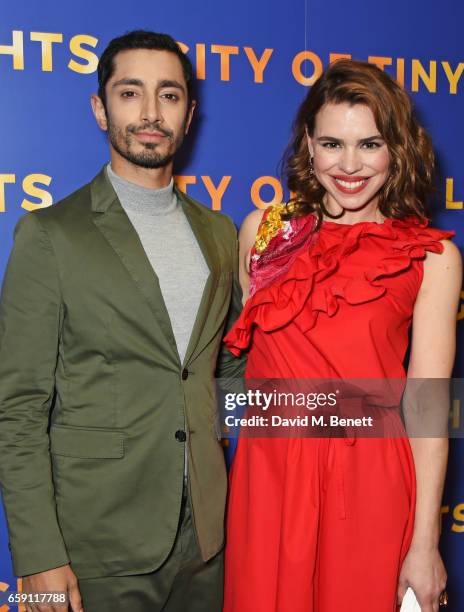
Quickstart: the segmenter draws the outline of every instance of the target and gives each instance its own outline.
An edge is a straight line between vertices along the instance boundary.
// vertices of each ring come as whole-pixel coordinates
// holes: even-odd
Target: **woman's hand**
[[[439,598],[446,585],[447,576],[445,568],[439,552],[437,548],[427,549],[422,549],[412,545],[407,554],[400,573],[398,588],[398,604],[400,605],[407,589],[409,585],[414,591],[422,612],[439,612]]]

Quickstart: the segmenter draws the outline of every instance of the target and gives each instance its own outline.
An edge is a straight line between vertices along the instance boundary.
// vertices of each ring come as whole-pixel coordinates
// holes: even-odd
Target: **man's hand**
[[[84,612],[80,595],[77,578],[69,564],[52,569],[23,577],[22,584],[22,589],[23,593],[40,593],[65,592],[69,598],[69,607],[72,612]],[[26,606],[26,612],[64,612],[67,608],[63,604],[49,603],[28,603]]]

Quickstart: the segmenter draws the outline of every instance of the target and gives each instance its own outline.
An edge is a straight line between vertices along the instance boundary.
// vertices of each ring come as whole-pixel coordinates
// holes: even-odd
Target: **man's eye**
[[[165,93],[160,96],[170,101],[178,101],[179,99],[178,95],[173,93]]]
[[[130,98],[135,96],[136,95],[134,91],[126,91],[122,92],[121,96],[126,98]]]

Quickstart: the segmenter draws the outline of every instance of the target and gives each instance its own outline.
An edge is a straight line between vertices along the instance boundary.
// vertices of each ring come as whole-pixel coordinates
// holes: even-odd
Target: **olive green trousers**
[[[184,493],[179,527],[173,548],[169,556],[160,568],[153,572],[138,575],[80,579],[79,586],[83,602],[84,612],[221,612],[223,601],[223,551],[206,563],[202,560],[196,539],[192,518],[190,503],[184,487]]]

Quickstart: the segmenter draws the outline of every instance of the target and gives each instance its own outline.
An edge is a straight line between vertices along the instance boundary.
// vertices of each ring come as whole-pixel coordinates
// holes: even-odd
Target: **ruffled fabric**
[[[384,279],[409,269],[414,261],[424,259],[427,251],[441,254],[443,247],[440,241],[454,236],[455,232],[429,228],[427,222],[422,222],[413,216],[402,220],[388,218],[381,224],[373,222],[362,222],[352,225],[324,222],[310,248],[302,249],[275,283],[257,290],[248,300],[239,318],[224,339],[227,348],[236,356],[249,346],[253,329],[255,325],[265,332],[271,332],[281,328],[293,321],[304,334],[316,324],[319,312],[331,317],[337,313],[341,299],[353,306],[381,298],[387,290],[383,283]],[[382,240],[382,257],[369,267],[369,250],[366,251],[366,269],[360,271],[358,277],[343,279],[335,275],[342,261],[361,248],[368,237],[377,237]],[[332,282],[321,282],[330,278]]]
[[[308,215],[297,217],[285,222],[281,222],[279,226],[275,223],[269,227],[268,212],[276,207],[269,207],[264,214],[261,222],[260,229],[265,223],[267,235],[263,236],[259,228],[257,239],[251,252],[250,263],[250,296],[254,295],[259,289],[273,285],[280,277],[286,273],[300,252],[304,249],[310,249],[312,243],[316,237],[314,231],[316,224],[316,219],[314,215]],[[264,242],[265,248],[258,249]],[[272,230],[275,234],[269,239]]]

